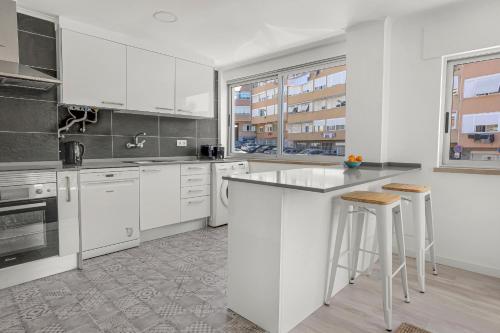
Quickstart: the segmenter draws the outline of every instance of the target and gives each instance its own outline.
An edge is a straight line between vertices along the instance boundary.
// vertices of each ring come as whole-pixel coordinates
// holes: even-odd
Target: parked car
[[[263,145],[261,146],[254,151],[254,153],[264,153],[266,150],[271,149],[276,146],[265,145]]]
[[[307,148],[300,152],[298,155],[319,155],[323,153],[323,150],[314,148]]]
[[[283,153],[286,154],[296,154],[300,153],[300,150],[296,148],[290,147],[288,148],[284,148]]]
[[[277,148],[276,146],[272,146],[272,148],[268,149],[263,152],[265,154],[277,154]]]

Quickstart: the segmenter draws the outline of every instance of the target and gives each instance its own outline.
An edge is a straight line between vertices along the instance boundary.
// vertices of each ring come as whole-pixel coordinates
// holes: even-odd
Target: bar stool
[[[330,249],[334,244],[334,253],[330,273],[330,279],[327,278],[327,291],[324,302],[327,306],[329,304],[336,276],[337,268],[348,269],[350,283],[353,283],[357,273],[364,273],[357,270],[359,251],[374,253],[360,248],[362,232],[367,214],[372,214],[376,216],[376,227],[379,245],[379,254],[382,270],[383,303],[385,324],[387,332],[392,330],[392,279],[399,271],[401,275],[405,302],[409,303],[409,296],[406,264],[403,226],[401,212],[401,203],[400,196],[391,193],[360,191],[343,194],[340,200],[340,217],[335,242],[333,245],[333,235],[330,235]],[[354,249],[346,252],[353,252],[347,267],[339,265],[343,237],[349,214],[358,213],[355,232],[353,232],[354,240]],[[392,224],[395,227],[399,252],[400,265],[394,273],[392,269]]]
[[[393,183],[382,186],[382,188],[389,193],[400,195],[402,200],[410,202],[412,207],[413,219],[416,243],[416,261],[419,289],[421,293],[425,293],[425,253],[429,249],[432,266],[433,274],[437,276],[437,269],[435,253],[435,244],[433,218],[431,198],[431,192],[429,187],[410,184]],[[426,246],[426,230],[429,243]]]

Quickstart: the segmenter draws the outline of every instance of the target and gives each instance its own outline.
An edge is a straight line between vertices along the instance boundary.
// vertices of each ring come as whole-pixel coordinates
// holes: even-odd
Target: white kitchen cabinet
[[[173,57],[145,50],[132,47],[127,47],[127,109],[132,110],[173,114],[174,110],[175,72],[175,61]]]
[[[139,168],[120,168],[116,169],[85,170],[81,172],[80,178],[81,200],[82,244],[85,258],[103,254],[133,246],[138,245],[139,233]]]
[[[78,203],[79,199],[78,186],[78,171],[64,171],[57,173],[57,186],[58,210],[59,232],[59,256],[65,256],[79,252],[79,210]]]
[[[180,222],[180,164],[174,165],[165,165],[143,166],[140,171],[140,222],[141,230],[146,230],[173,224]]]
[[[62,29],[62,50],[61,54],[62,72],[62,103],[121,109],[126,109],[126,46],[118,43],[64,29]]]
[[[188,221],[203,218],[210,216],[210,196],[204,196],[200,197],[196,197],[183,199],[181,201],[181,222]]]
[[[176,58],[176,87],[175,91],[176,109],[176,114],[186,116],[209,118],[214,117],[214,71],[212,67],[207,66],[192,62]]]

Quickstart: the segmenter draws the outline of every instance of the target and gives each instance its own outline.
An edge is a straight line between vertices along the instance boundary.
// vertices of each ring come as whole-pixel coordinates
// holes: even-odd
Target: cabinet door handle
[[[190,182],[195,181],[202,181],[202,179],[200,178],[189,178],[186,180]]]
[[[195,200],[193,201],[188,201],[188,204],[193,204],[202,203],[205,201],[203,200]]]
[[[177,110],[177,111],[182,112],[188,113],[192,113],[194,112],[190,110],[178,109]]]
[[[123,103],[117,102],[107,101],[103,101],[100,103],[104,104],[113,105],[122,106],[125,104]]]
[[[173,110],[173,108],[161,107],[157,107],[159,106],[155,107],[155,109],[160,110],[174,111]]]
[[[202,170],[205,168],[201,167],[188,167],[188,170]]]
[[[128,237],[131,237],[133,234],[133,228],[126,228],[126,232]]]
[[[108,193],[112,193],[115,191],[113,190],[107,190],[104,192]]]
[[[67,195],[66,200],[67,202],[71,202],[71,190],[70,177],[68,176],[64,177],[66,178],[66,183]]]
[[[0,47],[6,47],[6,45],[2,44],[0,44]]]
[[[144,169],[141,171],[145,173],[150,172],[161,172],[161,170],[159,169]]]
[[[188,193],[193,193],[202,192],[205,190],[188,190]]]

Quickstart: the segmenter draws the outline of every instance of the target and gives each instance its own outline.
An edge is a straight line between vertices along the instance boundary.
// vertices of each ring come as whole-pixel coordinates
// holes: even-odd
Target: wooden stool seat
[[[381,205],[388,205],[396,202],[400,200],[400,196],[395,194],[388,193],[382,192],[360,191],[354,191],[341,195],[341,199],[348,201],[365,203]]]
[[[424,193],[430,191],[430,188],[426,186],[412,184],[394,183],[389,183],[391,184],[384,185],[382,188],[386,190],[395,191],[407,192],[418,193]]]

